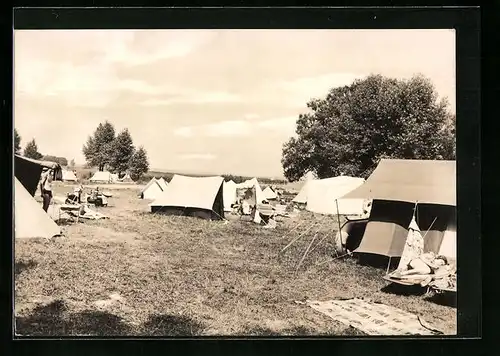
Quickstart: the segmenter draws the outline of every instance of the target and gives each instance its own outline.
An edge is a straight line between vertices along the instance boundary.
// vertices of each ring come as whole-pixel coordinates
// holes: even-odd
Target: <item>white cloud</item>
[[[208,136],[218,137],[223,136],[244,136],[249,135],[252,131],[251,126],[248,122],[240,120],[230,120],[218,122],[213,124],[206,125],[199,131],[202,131]]]
[[[253,113],[249,113],[244,115],[244,118],[248,120],[256,119],[260,117],[260,115]]]
[[[183,126],[185,127],[180,127],[174,130],[173,133],[178,136],[185,137],[192,137],[194,133],[192,128],[187,126]]]
[[[189,154],[185,154],[179,155],[179,158],[183,160],[213,160],[217,157],[215,155],[207,153],[191,153]]]
[[[284,92],[283,96],[290,105],[304,107],[309,100],[313,98],[325,98],[329,90],[333,88],[352,84],[357,79],[365,77],[365,75],[350,73],[328,73],[322,75],[306,77],[302,77],[290,80],[269,84],[269,89],[274,90],[282,91]]]
[[[178,104],[198,104],[231,103],[235,103],[241,100],[239,96],[231,93],[223,92],[204,92],[182,88],[169,89],[169,92],[176,97],[166,99],[150,98],[141,102],[141,105],[148,106],[166,106]]]
[[[148,30],[146,31],[134,31],[134,35],[138,36],[138,46],[134,47],[128,37],[124,38],[124,40],[115,42],[106,49],[104,57],[104,61],[110,63],[120,63],[127,66],[143,65],[157,61],[172,58],[183,57],[193,52],[198,48],[206,43],[213,37],[214,33],[209,31],[185,30],[172,30],[167,32],[161,31]]]
[[[260,127],[270,129],[287,132],[293,132],[295,131],[296,123],[298,116],[289,116],[291,117],[286,117],[266,120],[259,122],[258,125]]]

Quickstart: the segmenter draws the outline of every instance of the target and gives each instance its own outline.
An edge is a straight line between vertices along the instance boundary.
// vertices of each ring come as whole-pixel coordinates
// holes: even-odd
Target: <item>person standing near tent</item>
[[[43,208],[45,212],[47,212],[53,195],[52,194],[52,184],[54,172],[53,169],[49,169],[42,173],[40,184],[40,186],[41,196],[43,200]]]

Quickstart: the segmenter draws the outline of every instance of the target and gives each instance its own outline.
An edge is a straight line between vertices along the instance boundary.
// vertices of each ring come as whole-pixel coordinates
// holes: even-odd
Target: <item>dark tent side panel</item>
[[[424,236],[424,252],[431,252],[438,253],[440,249],[444,236],[445,231],[447,230],[449,226],[456,226],[456,207],[444,205],[427,204],[423,204],[417,206],[417,213],[416,220],[421,232],[422,236]]]
[[[17,156],[15,156],[14,169],[14,175],[30,194],[31,196],[35,195],[43,168],[42,166],[30,161]]]
[[[173,216],[183,216],[196,217],[208,220],[214,219],[215,214],[211,211],[206,209],[192,208],[185,207],[167,206],[151,206],[151,212],[154,213]]]
[[[213,204],[212,209],[212,220],[220,220],[224,219],[224,211],[223,188],[223,184],[221,184]]]
[[[390,257],[400,257],[403,251],[408,233],[408,227],[412,218],[415,205],[411,203],[375,200],[373,200],[370,216],[363,237],[359,246],[354,252],[380,255]]]

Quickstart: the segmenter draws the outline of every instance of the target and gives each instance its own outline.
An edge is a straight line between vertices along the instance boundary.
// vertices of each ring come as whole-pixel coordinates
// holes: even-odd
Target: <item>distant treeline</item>
[[[63,167],[69,166],[68,165],[68,161],[65,157],[61,157],[49,155],[44,155],[42,159],[44,161],[48,161],[57,163]]]
[[[151,171],[147,173],[142,177],[142,181],[149,181],[153,177],[159,178],[163,177],[168,183],[176,173],[169,173],[163,172]],[[222,176],[226,182],[231,180],[237,183],[241,183],[247,180],[254,178],[254,177],[239,176],[228,174],[223,174]],[[277,184],[285,184],[288,182],[285,180],[275,180],[268,178],[262,178],[256,177],[258,179],[259,183],[268,185]],[[204,177],[209,175],[193,174],[185,174],[194,177]]]

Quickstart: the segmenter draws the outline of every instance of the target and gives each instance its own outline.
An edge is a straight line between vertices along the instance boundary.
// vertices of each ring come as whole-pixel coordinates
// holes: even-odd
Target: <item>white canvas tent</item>
[[[365,199],[344,199],[343,196],[357,188],[364,183],[364,179],[347,176],[336,177],[318,180],[309,180],[298,194],[293,201],[297,203],[306,204],[306,210],[321,214],[359,215],[363,214]]]
[[[144,188],[141,192],[141,198],[144,199],[153,200],[157,198],[162,194],[164,190],[161,186],[158,180],[154,177],[153,177]]]
[[[268,186],[263,191],[263,195],[264,195],[266,199],[271,200],[277,199],[278,197],[278,195],[274,192],[272,188]]]
[[[119,180],[120,182],[127,183],[132,183],[134,182],[131,178],[129,174],[127,173],[124,177]]]
[[[114,173],[115,174],[111,174],[111,182],[116,182],[120,179],[119,178],[118,174]]]
[[[224,211],[225,210],[226,212],[231,211],[231,205],[235,203],[236,201],[236,189],[237,185],[234,181],[230,180],[229,182],[224,182],[223,187]]]
[[[160,186],[163,190],[166,190],[168,185],[168,184],[164,179],[163,177],[160,177],[157,181]]]
[[[76,182],[77,180],[77,178],[73,171],[67,170],[62,170],[62,180],[65,181],[72,181]]]
[[[99,183],[109,183],[113,181],[113,179],[111,173],[107,171],[98,171],[94,173],[94,174],[89,180],[89,181]]]
[[[212,177],[191,177],[179,175],[174,175],[167,188],[155,201],[150,204],[152,213],[160,212],[172,215],[177,215],[194,216],[216,220],[224,218],[223,187],[223,178],[218,176]]]
[[[14,200],[15,224],[15,238],[49,238],[61,234],[60,228],[42,208],[42,207],[30,194],[16,177],[14,191],[15,196]]]
[[[237,184],[236,188],[239,189],[246,189],[255,188],[256,199],[258,204],[267,201],[267,200],[263,192],[257,179],[256,178],[252,178],[252,179],[246,181],[239,184]]]

